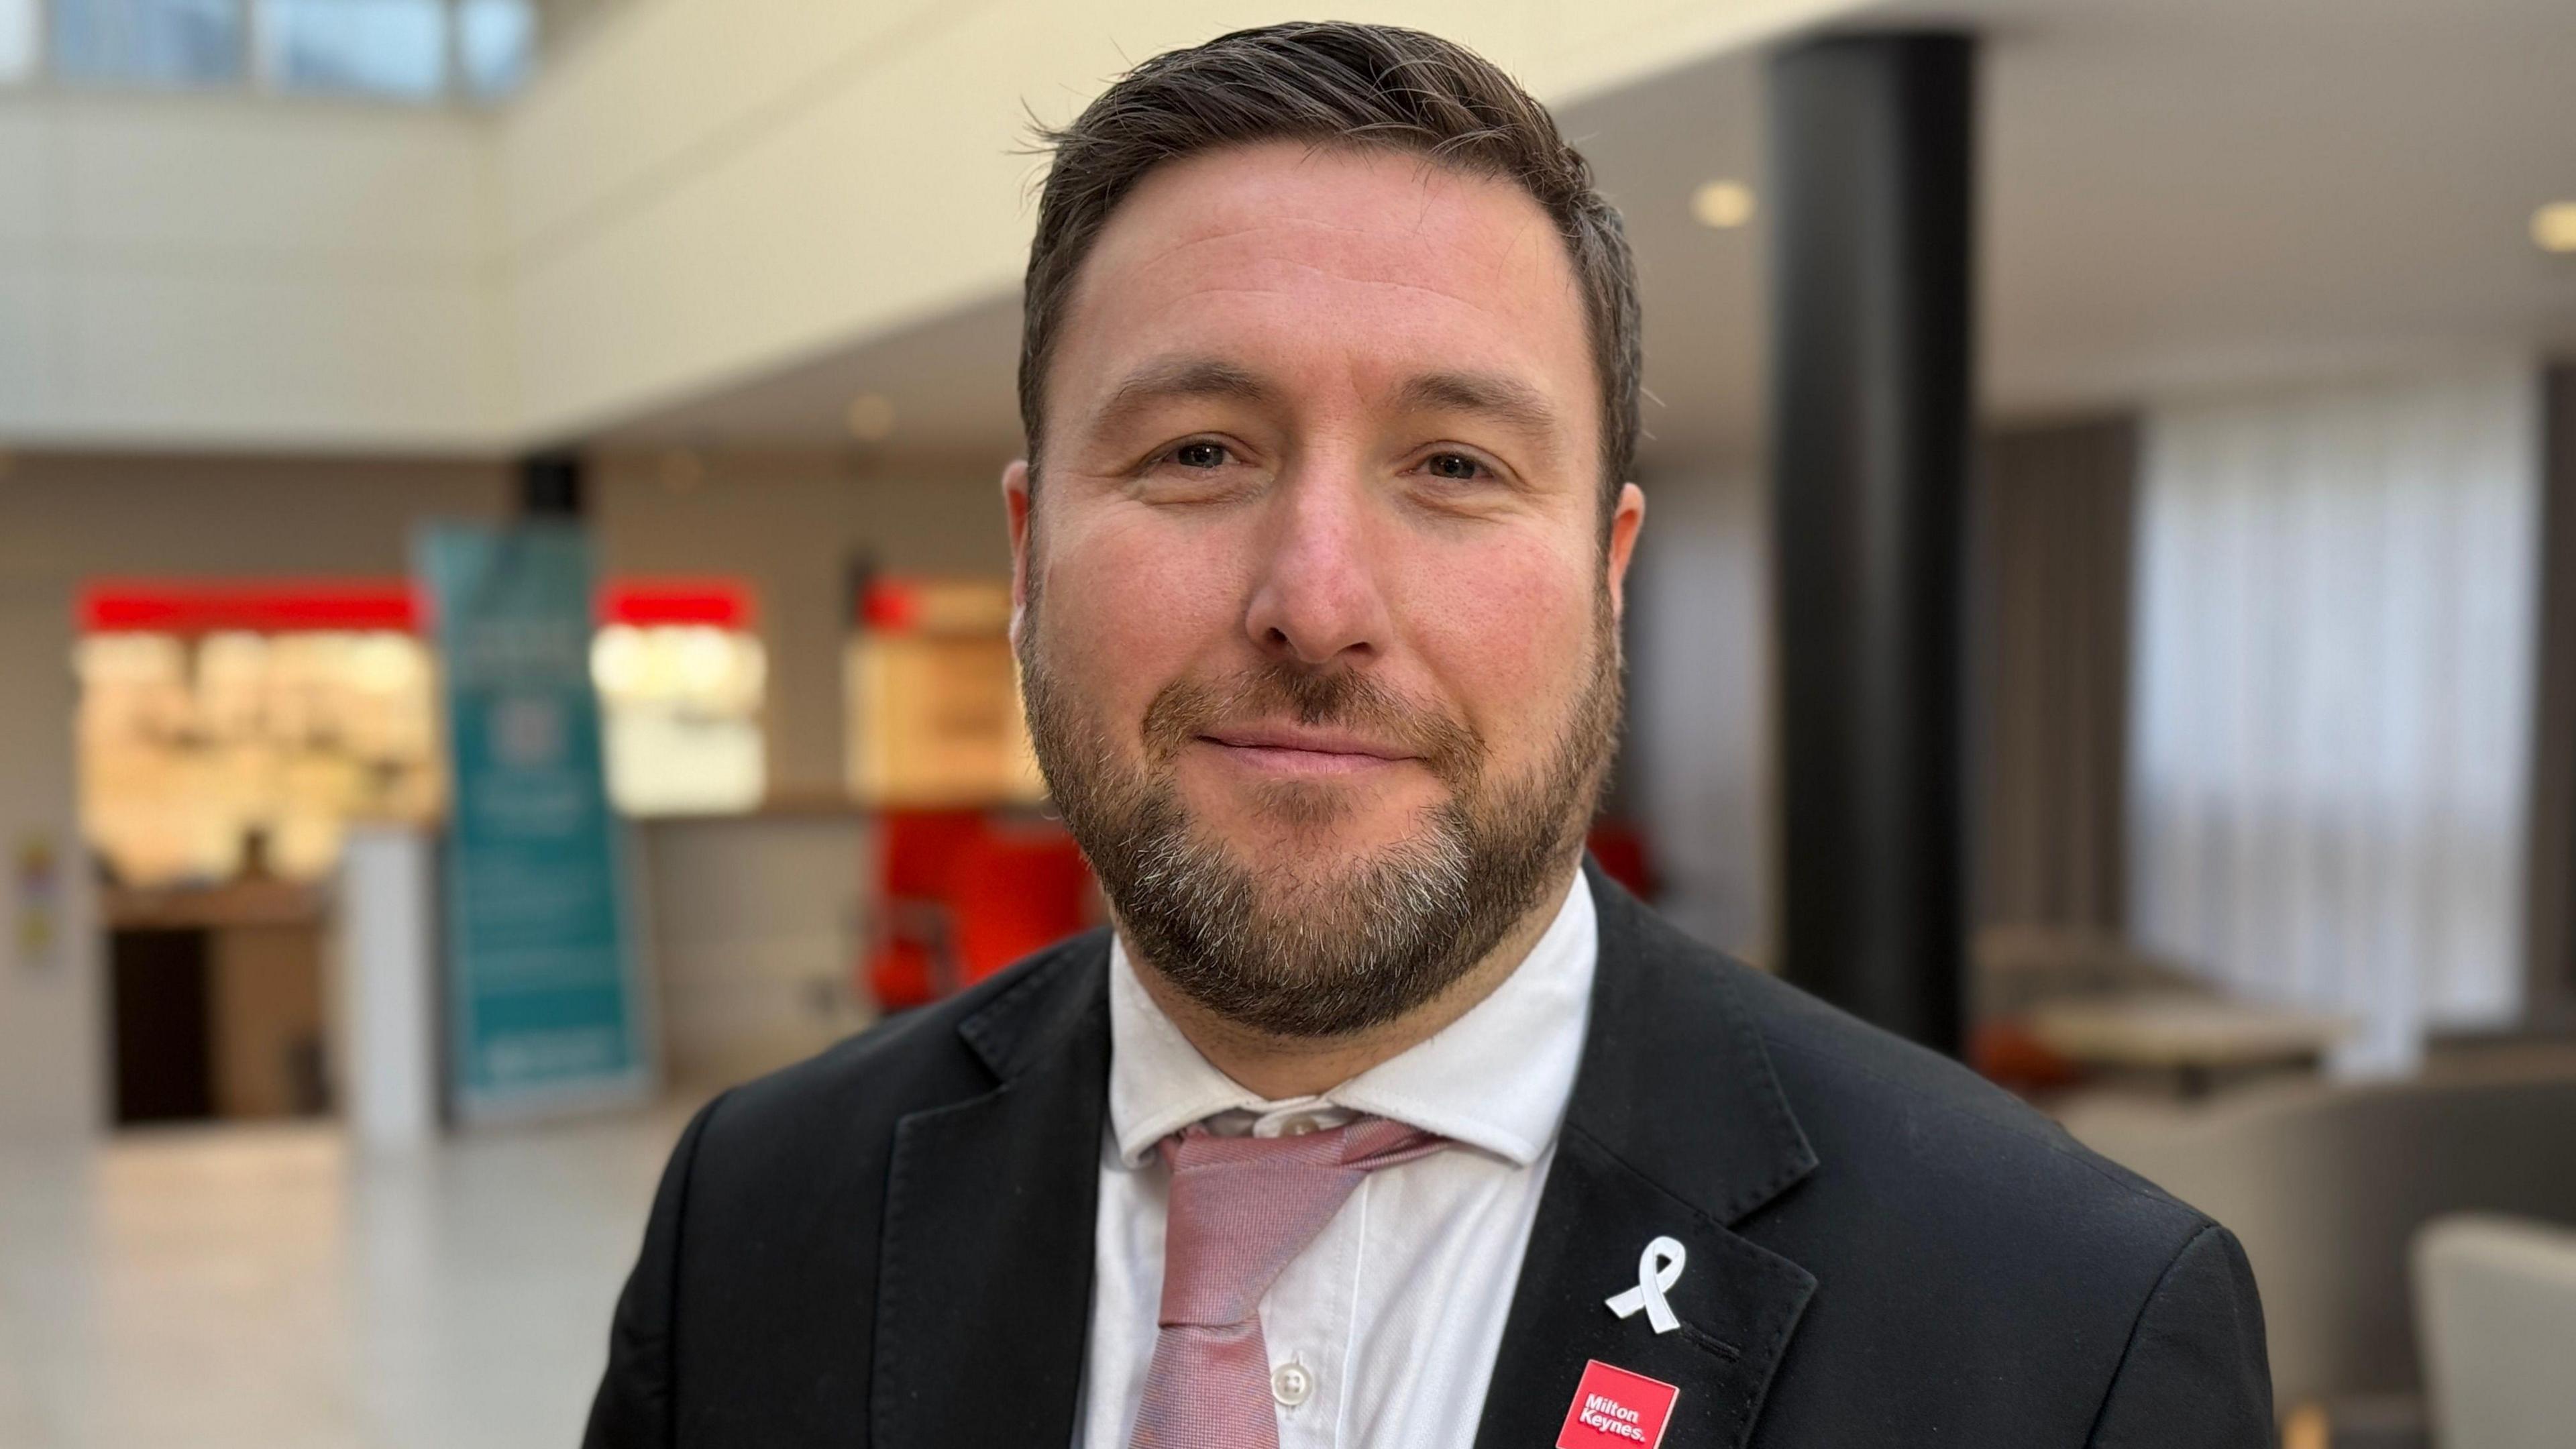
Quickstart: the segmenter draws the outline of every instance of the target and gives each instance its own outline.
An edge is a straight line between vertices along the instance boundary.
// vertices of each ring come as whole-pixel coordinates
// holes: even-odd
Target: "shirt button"
[[[1271,1379],[1271,1384],[1275,1400],[1282,1406],[1293,1408],[1305,1402],[1312,1394],[1314,1387],[1314,1376],[1302,1365],[1292,1361],[1275,1366]]]
[[[1319,1129],[1320,1123],[1313,1117],[1297,1117],[1289,1120],[1281,1126],[1282,1135],[1293,1136],[1302,1136],[1311,1134]]]

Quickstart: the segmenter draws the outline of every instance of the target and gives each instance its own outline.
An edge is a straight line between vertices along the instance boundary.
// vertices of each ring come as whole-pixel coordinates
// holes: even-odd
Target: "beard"
[[[1619,643],[1605,588],[1597,597],[1589,671],[1540,761],[1517,777],[1498,777],[1484,739],[1463,724],[1405,700],[1366,673],[1269,663],[1221,681],[1176,680],[1156,693],[1143,716],[1143,762],[1127,764],[1078,695],[1048,668],[1034,595],[1019,633],[1023,694],[1034,749],[1057,808],[1098,876],[1134,951],[1178,991],[1220,1019],[1273,1038],[1342,1038],[1395,1020],[1441,995],[1495,948],[1577,853],[1606,782],[1624,708]],[[1382,849],[1331,856],[1332,828],[1360,803],[1353,786],[1311,781],[1270,781],[1252,797],[1257,816],[1299,847],[1247,861],[1191,815],[1174,774],[1179,753],[1210,727],[1264,718],[1355,729],[1402,746],[1448,788],[1408,837]]]

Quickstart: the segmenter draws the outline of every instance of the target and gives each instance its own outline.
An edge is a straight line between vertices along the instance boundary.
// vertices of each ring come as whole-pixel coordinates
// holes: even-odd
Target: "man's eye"
[[[1432,476],[1448,481],[1475,481],[1485,473],[1484,465],[1471,457],[1455,453],[1433,454],[1425,463],[1425,468]]]
[[[1172,461],[1185,468],[1196,469],[1214,469],[1222,466],[1228,460],[1228,451],[1224,445],[1212,442],[1192,442],[1179,445],[1170,455]]]

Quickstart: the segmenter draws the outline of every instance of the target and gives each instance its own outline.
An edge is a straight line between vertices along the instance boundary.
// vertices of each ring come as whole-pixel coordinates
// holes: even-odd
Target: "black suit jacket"
[[[1594,870],[1601,946],[1588,1040],[1492,1372],[1476,1449],[1553,1446],[1587,1359],[1678,1385],[1668,1449],[2268,1445],[2273,1427],[2260,1307],[2245,1258],[2229,1233],[1947,1060],[1902,1042],[1688,940]],[[1084,1365],[1109,1052],[1105,932],[1044,951],[947,1004],[910,1015],[710,1102],[678,1141],[617,1314],[586,1442],[594,1449],[1061,1446],[1071,1443]],[[1669,1293],[1677,1331],[1614,1316],[1603,1299],[1637,1281],[1640,1250],[1659,1234],[1684,1243],[1688,1265]]]

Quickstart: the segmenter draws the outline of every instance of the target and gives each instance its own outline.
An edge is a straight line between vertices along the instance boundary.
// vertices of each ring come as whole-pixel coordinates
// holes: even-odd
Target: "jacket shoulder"
[[[1961,1063],[1852,1016],[1775,976],[1722,957],[1712,964],[1729,976],[1736,994],[1752,1014],[1802,1125],[1848,1152],[1981,1165],[1971,1183],[1985,1191],[2080,1199],[2155,1236],[2161,1260],[2210,1221],[2148,1180],[2081,1145],[2056,1122]]]
[[[1646,956],[1666,962],[1668,988],[1719,994],[1750,1024],[1793,1116],[1816,1154],[1820,1167],[1774,1209],[1795,1215],[1800,1198],[1843,1206],[1857,1193],[1907,1209],[1887,1230],[1955,1251],[2010,1250],[2010,1234],[2036,1234],[2059,1242],[2068,1254],[2108,1255],[2152,1276],[2211,1221],[2135,1173],[2089,1150],[2043,1114],[1954,1060],[1854,1017],[1773,974],[1754,968],[1696,941],[1649,910],[1637,912],[1637,944]]]
[[[2046,1116],[1952,1060],[1865,1023],[1777,978],[1703,950],[1696,964],[1717,975],[1748,1016],[1817,1163],[1806,1177],[1739,1227],[1820,1280],[1800,1333],[1806,1351],[1822,1361],[1906,1362],[1911,1368],[1881,1386],[1923,1424],[1955,1427],[1971,1442],[2040,1442],[2032,1426],[2053,1424],[2052,1441],[2110,1444],[2165,1441],[2126,1426],[2163,1423],[2194,1444],[2266,1444],[2271,1421],[2259,1297],[2241,1248],[2225,1228],[2137,1174],[2086,1148]],[[1797,1375],[1774,1391],[1781,1422],[1828,1422],[1847,1385]],[[1942,1385],[1980,1384],[1973,1402],[1953,1400]]]
[[[890,1136],[897,1122],[911,1113],[977,1096],[999,1084],[995,1063],[1018,1046],[1015,1029],[1029,1020],[1057,1017],[1092,984],[1091,957],[1105,956],[1104,933],[1094,931],[1065,940],[1023,959],[953,997],[886,1019],[807,1059],[730,1088],[709,1112],[704,1150],[756,1142],[789,1148],[814,1145],[822,1138],[845,1143],[855,1134],[876,1143]]]

